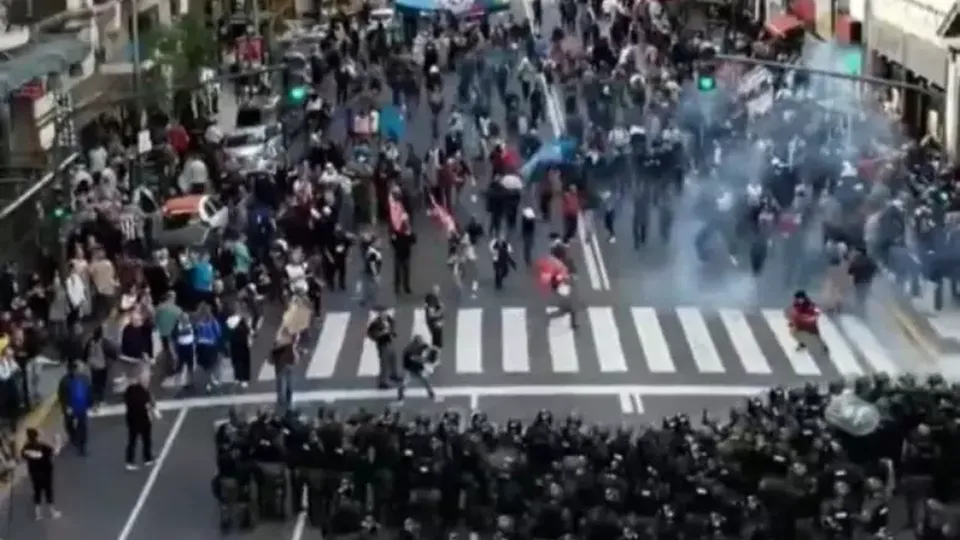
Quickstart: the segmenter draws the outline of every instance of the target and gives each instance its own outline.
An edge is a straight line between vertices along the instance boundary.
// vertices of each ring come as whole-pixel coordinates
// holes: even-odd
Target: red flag
[[[546,291],[552,291],[555,281],[568,281],[570,277],[569,271],[567,267],[561,260],[554,256],[550,255],[541,257],[537,260],[535,266],[537,274],[537,281]]]
[[[430,213],[437,221],[444,231],[448,236],[457,229],[456,222],[449,212],[443,206],[438,204],[432,193],[429,197],[431,205]]]
[[[402,231],[409,221],[409,215],[399,200],[392,194],[390,194],[388,203],[390,224],[393,232],[397,233]]]

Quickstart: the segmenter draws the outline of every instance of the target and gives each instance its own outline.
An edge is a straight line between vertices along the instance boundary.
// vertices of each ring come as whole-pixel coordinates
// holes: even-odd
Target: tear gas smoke
[[[794,71],[781,77],[778,85],[764,84],[752,89],[735,86],[748,79],[744,74],[710,92],[697,92],[695,81],[688,82],[677,106],[678,121],[689,130],[703,130],[705,142],[698,148],[688,144],[695,162],[710,164],[688,177],[686,190],[678,207],[668,263],[660,269],[647,272],[648,285],[644,294],[653,294],[652,302],[710,307],[748,307],[780,298],[786,299],[796,285],[780,277],[787,266],[805,264],[801,253],[770,255],[763,276],[755,279],[746,267],[733,271],[734,258],[727,264],[702,263],[693,245],[695,236],[705,223],[697,199],[726,191],[742,198],[747,185],[763,185],[774,160],[793,165],[800,178],[808,178],[836,168],[837,154],[852,160],[867,148],[897,145],[898,139],[894,125],[879,109],[863,83]],[[847,47],[833,43],[811,43],[804,50],[799,64],[820,70],[850,73],[852,58],[859,56]],[[733,115],[752,104],[755,111],[767,108],[765,113],[751,115],[744,133],[734,127]],[[812,226],[816,241],[803,241],[802,245],[819,247],[819,232]],[[750,72],[752,66],[742,65],[739,69]],[[778,75],[768,70],[772,82]]]

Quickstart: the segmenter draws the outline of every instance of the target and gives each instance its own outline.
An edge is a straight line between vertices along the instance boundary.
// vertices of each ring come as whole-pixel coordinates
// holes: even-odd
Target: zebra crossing
[[[445,383],[487,376],[498,382],[514,381],[518,376],[577,376],[582,377],[657,376],[705,377],[710,383],[737,382],[745,377],[767,377],[771,383],[796,379],[862,375],[877,372],[898,373],[900,369],[875,334],[860,317],[844,314],[821,317],[820,331],[831,352],[827,356],[817,349],[797,351],[784,311],[775,309],[748,311],[733,309],[708,310],[692,307],[658,309],[647,307],[588,307],[582,315],[580,329],[571,329],[566,318],[552,320],[542,308],[499,307],[495,308],[463,308],[447,314],[442,362],[432,377]],[[299,366],[305,379],[343,381],[376,379],[380,369],[376,347],[366,336],[367,323],[374,314],[367,312],[328,312]],[[398,353],[414,334],[429,335],[423,309],[396,309]],[[275,380],[274,367],[264,360],[256,379],[262,383]]]

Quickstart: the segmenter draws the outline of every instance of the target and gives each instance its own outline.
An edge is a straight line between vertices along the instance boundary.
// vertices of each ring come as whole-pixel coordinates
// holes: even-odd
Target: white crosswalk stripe
[[[566,318],[551,318],[539,308],[467,308],[449,311],[444,327],[444,362],[433,375],[446,381],[458,377],[513,377],[522,375],[579,374],[586,376],[649,375],[657,377],[702,375],[711,376],[711,383],[722,382],[715,377],[729,376],[730,384],[739,384],[744,377],[777,377],[777,381],[805,378],[852,376],[878,372],[897,374],[900,370],[875,334],[859,317],[851,315],[821,316],[819,328],[829,353],[812,346],[799,350],[782,310],[743,311],[734,309],[708,310],[696,308],[659,309],[643,307],[625,308],[600,306],[587,308],[578,329],[571,328]],[[303,367],[305,379],[343,381],[378,377],[380,366],[378,347],[365,334],[371,315],[365,312],[333,312],[325,315]],[[414,333],[431,338],[423,310],[399,308],[395,314],[397,339],[392,353],[398,355]],[[257,378],[263,382],[274,380],[273,368],[265,361]]]

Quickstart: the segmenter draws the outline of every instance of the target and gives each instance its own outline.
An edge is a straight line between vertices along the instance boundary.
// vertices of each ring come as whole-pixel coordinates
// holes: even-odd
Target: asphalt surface
[[[772,385],[786,385],[882,371],[900,371],[911,359],[901,350],[888,352],[888,328],[876,330],[872,318],[848,315],[825,318],[822,331],[833,353],[827,358],[814,347],[812,354],[795,352],[782,315],[788,291],[765,282],[756,283],[735,269],[721,274],[702,271],[692,260],[693,223],[680,223],[672,245],[653,243],[637,252],[628,240],[629,208],[621,213],[619,243],[579,235],[572,247],[579,274],[575,292],[582,306],[579,329],[573,331],[566,320],[549,320],[545,313],[551,300],[538,289],[532,275],[522,268],[508,279],[505,290],[493,291],[489,253],[479,248],[480,291],[476,297],[455,294],[446,265],[446,240],[429,217],[413,216],[417,238],[412,295],[392,294],[392,257],[387,253],[381,302],[395,310],[400,345],[413,333],[424,333],[420,305],[424,294],[436,283],[443,288],[448,313],[442,363],[432,379],[443,402],[428,402],[421,388],[410,389],[404,412],[484,409],[494,420],[529,419],[545,407],[562,414],[575,409],[591,422],[648,424],[678,412],[722,411]],[[254,347],[254,383],[243,393],[229,388],[213,394],[179,395],[170,389],[159,396],[163,416],[154,427],[154,450],[159,459],[153,468],[126,473],[123,468],[124,429],[120,407],[105,407],[92,422],[90,455],[82,459],[66,448],[57,465],[58,504],[65,516],[57,521],[33,522],[28,486],[19,485],[0,519],[0,538],[98,540],[208,539],[219,535],[217,510],[209,485],[215,470],[212,440],[215,421],[225,417],[228,406],[251,412],[274,403],[272,367],[264,365],[277,324],[279,308],[271,307]],[[348,291],[326,296],[326,313],[305,338],[303,360],[294,384],[298,406],[307,413],[322,403],[335,402],[348,412],[362,406],[375,411],[389,405],[396,393],[375,389],[377,363],[364,334],[369,314]],[[319,538],[319,533],[293,519],[285,523],[263,523],[244,537],[256,540]],[[415,113],[408,118],[407,138],[421,154],[431,146],[428,115]],[[457,215],[462,220],[471,213],[487,222],[480,187],[466,191]],[[559,20],[554,3],[544,3],[547,26]],[[543,225],[537,233],[540,253],[554,225]],[[346,119],[339,117],[332,127],[333,137],[343,137]],[[447,75],[448,104],[454,102],[455,75]],[[231,101],[224,98],[222,116],[229,127]],[[517,0],[513,14],[525,18],[526,10]],[[548,125],[539,131],[549,141],[553,127]],[[350,285],[355,284],[357,264],[351,265]],[[503,113],[494,99],[494,119]]]

